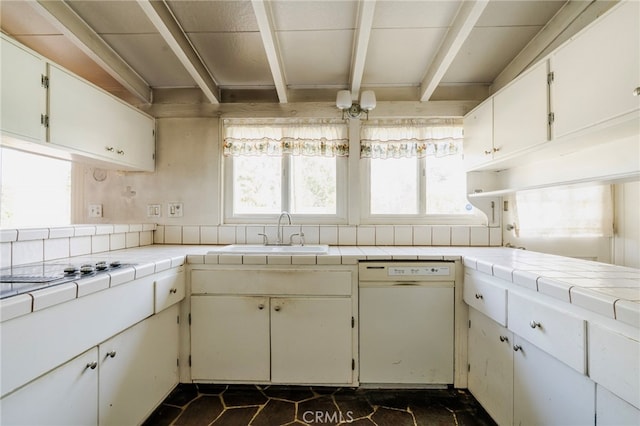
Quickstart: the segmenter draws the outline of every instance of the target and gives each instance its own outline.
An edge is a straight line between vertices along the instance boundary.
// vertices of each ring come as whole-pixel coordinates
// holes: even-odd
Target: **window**
[[[36,155],[6,148],[0,148],[1,166],[1,206],[0,227],[5,228],[11,228],[67,225],[71,223],[70,211],[71,207],[71,162]]]
[[[599,185],[597,186],[582,186],[540,189],[517,192],[515,196],[515,227],[516,235],[520,237],[608,237],[613,235],[613,207],[612,194],[610,185]]]
[[[344,122],[320,121],[309,121],[294,123],[262,123],[245,120],[226,120],[224,124],[224,141],[223,152],[225,164],[225,222],[248,222],[265,218],[286,211],[298,216],[297,220],[338,222],[346,217],[346,173],[348,149],[348,130]]]
[[[403,217],[408,221],[425,221],[455,223],[472,223],[480,221],[472,205],[468,202],[466,194],[466,175],[462,158],[462,125],[457,120],[437,119],[435,120],[397,120],[385,122],[375,121],[364,123],[361,130],[361,157],[363,161],[363,181],[368,182],[365,198],[364,221],[376,223],[390,221],[399,222]]]

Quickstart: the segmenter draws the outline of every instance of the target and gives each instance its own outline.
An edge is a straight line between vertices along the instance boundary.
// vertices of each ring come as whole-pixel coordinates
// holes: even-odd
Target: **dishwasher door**
[[[406,385],[413,387],[428,387],[445,386],[453,383],[454,371],[454,262],[362,262],[360,266],[359,300],[360,306],[360,380],[362,384],[385,386]]]

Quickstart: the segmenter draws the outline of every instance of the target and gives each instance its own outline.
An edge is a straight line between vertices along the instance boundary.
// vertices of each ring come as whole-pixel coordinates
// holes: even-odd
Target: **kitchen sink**
[[[328,245],[272,245],[250,244],[232,244],[213,251],[210,251],[209,254],[236,254],[281,255],[322,255],[328,253]]]

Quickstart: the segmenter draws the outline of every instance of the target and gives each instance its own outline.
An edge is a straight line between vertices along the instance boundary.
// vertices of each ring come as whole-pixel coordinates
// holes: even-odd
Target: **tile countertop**
[[[73,262],[108,260],[119,260],[123,262],[137,264],[131,269],[123,270],[120,277],[111,277],[111,283],[89,283],[85,286],[74,284],[77,289],[53,287],[28,294],[2,299],[0,315],[2,321],[97,291],[115,285],[184,264],[269,265],[324,265],[355,264],[360,260],[453,260],[462,259],[465,266],[586,309],[633,326],[640,328],[640,269],[632,268],[517,249],[500,247],[340,246],[330,246],[328,254],[319,256],[309,255],[283,256],[214,254],[222,246],[208,245],[151,245],[74,258]]]

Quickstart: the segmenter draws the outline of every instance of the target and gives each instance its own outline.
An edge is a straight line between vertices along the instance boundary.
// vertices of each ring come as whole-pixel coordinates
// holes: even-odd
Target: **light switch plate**
[[[157,218],[161,217],[161,205],[159,204],[151,204],[147,205],[147,217],[150,218]]]
[[[167,216],[175,218],[176,217],[182,217],[183,215],[183,203],[179,203],[175,202],[176,203],[168,203],[167,208],[168,206],[168,212]]]

